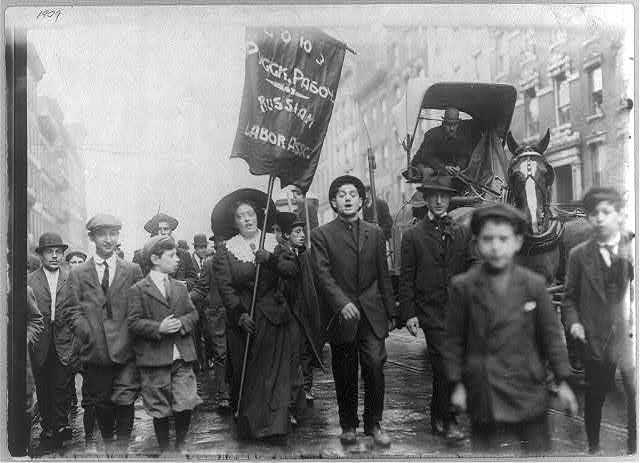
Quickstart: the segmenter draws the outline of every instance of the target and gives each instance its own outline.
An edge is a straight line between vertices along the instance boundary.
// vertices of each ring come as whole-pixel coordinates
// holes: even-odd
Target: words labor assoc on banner
[[[279,177],[281,186],[295,184],[306,192],[313,178],[335,100],[345,53],[345,45],[317,29],[274,27],[270,28],[248,28],[246,35],[246,58],[244,91],[237,132],[231,156],[243,158],[249,165],[251,173],[257,175],[269,174]]]

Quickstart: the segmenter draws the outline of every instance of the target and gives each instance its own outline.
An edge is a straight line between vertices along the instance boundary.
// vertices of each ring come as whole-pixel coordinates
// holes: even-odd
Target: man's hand
[[[572,415],[576,415],[578,411],[578,404],[574,394],[572,390],[566,381],[562,381],[558,386],[558,397],[561,403],[562,408],[568,411]]]
[[[255,331],[255,323],[251,318],[248,313],[242,313],[239,318],[238,324],[245,332],[249,334],[253,334]]]
[[[584,328],[582,324],[578,323],[573,323],[570,328],[570,332],[571,336],[583,342],[586,342],[586,338]]]
[[[446,165],[445,168],[446,172],[450,175],[454,176],[458,174],[459,173],[461,169],[457,166]]]
[[[459,411],[465,412],[467,407],[467,395],[465,386],[460,382],[456,384],[456,385],[452,393],[451,398],[451,403],[454,408]]]
[[[267,262],[271,256],[271,253],[264,249],[258,249],[255,253],[255,260],[256,264],[263,264]]]
[[[410,334],[414,336],[414,337],[417,336],[419,327],[418,317],[413,317],[407,320],[406,325],[405,325]]]
[[[341,309],[340,313],[343,319],[347,321],[356,320],[360,320],[360,313],[357,307],[352,303],[348,303]]]
[[[173,314],[171,314],[163,319],[160,324],[159,329],[160,334],[171,334],[175,333],[179,331],[182,325],[180,320],[176,319]]]

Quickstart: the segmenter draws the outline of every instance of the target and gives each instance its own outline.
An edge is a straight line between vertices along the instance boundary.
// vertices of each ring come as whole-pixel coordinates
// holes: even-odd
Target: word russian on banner
[[[248,28],[246,34],[246,57],[244,90],[237,131],[231,156],[242,158],[249,164],[250,172],[255,175],[271,175],[279,177],[281,186],[296,184],[306,193],[313,179],[335,100],[345,53],[346,46],[318,29],[306,28],[271,27],[267,28]]]

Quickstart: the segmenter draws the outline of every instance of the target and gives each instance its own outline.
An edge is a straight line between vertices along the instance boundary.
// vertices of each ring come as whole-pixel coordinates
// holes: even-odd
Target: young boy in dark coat
[[[469,412],[471,423],[471,440],[473,450],[483,452],[513,451],[503,444],[520,445],[528,455],[540,454],[550,450],[550,437],[546,414],[549,398],[545,380],[546,376],[545,364],[547,360],[558,382],[558,397],[562,405],[575,413],[577,409],[576,400],[565,379],[569,376],[569,363],[561,325],[552,306],[543,277],[514,263],[514,256],[522,245],[525,219],[519,211],[509,206],[501,204],[475,210],[471,220],[471,227],[482,262],[452,279],[447,310],[447,347],[444,351],[447,376],[454,385],[451,400],[453,407]]]
[[[585,377],[587,385],[585,397],[585,425],[590,453],[597,453],[599,449],[599,436],[602,408],[606,395],[613,388],[616,369],[620,368],[627,401],[628,438],[627,449],[631,455],[636,452],[636,424],[634,346],[632,336],[633,319],[631,315],[630,286],[633,276],[633,252],[631,242],[632,236],[621,231],[622,216],[621,211],[623,201],[619,193],[613,188],[600,187],[590,189],[584,197],[583,204],[590,222],[594,228],[594,237],[572,249],[569,257],[563,309],[563,321],[570,335],[585,344]]]
[[[197,358],[192,333],[198,319],[198,314],[189,296],[186,284],[169,277],[176,269],[179,262],[173,237],[159,235],[148,240],[143,249],[145,257],[150,261],[151,270],[145,278],[130,288],[128,296],[129,311],[128,324],[132,334],[136,363],[140,372],[142,397],[145,408],[153,418],[155,432],[162,452],[167,451],[169,444],[169,417],[174,415],[176,431],[176,449],[181,451],[189,428],[192,410],[202,402],[197,392],[197,385],[193,365]]]

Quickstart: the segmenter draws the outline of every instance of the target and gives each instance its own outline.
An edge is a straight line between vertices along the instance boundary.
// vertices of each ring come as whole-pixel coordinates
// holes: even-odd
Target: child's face
[[[292,230],[289,236],[289,240],[292,245],[296,247],[300,247],[304,246],[305,237],[304,226],[295,226]]]
[[[177,269],[179,262],[179,258],[176,252],[175,248],[172,249],[163,251],[163,252],[160,256],[156,255],[151,255],[151,261],[153,265],[155,270],[163,273],[168,274],[174,273]]]
[[[619,230],[622,219],[621,212],[617,210],[611,202],[607,201],[600,201],[588,215],[589,222],[594,226],[597,236],[601,238],[606,239],[612,236]]]
[[[502,221],[487,220],[480,230],[477,240],[478,251],[483,260],[496,269],[504,269],[512,262],[515,255],[520,249],[523,243],[523,236],[515,234],[513,226],[509,223]]]

